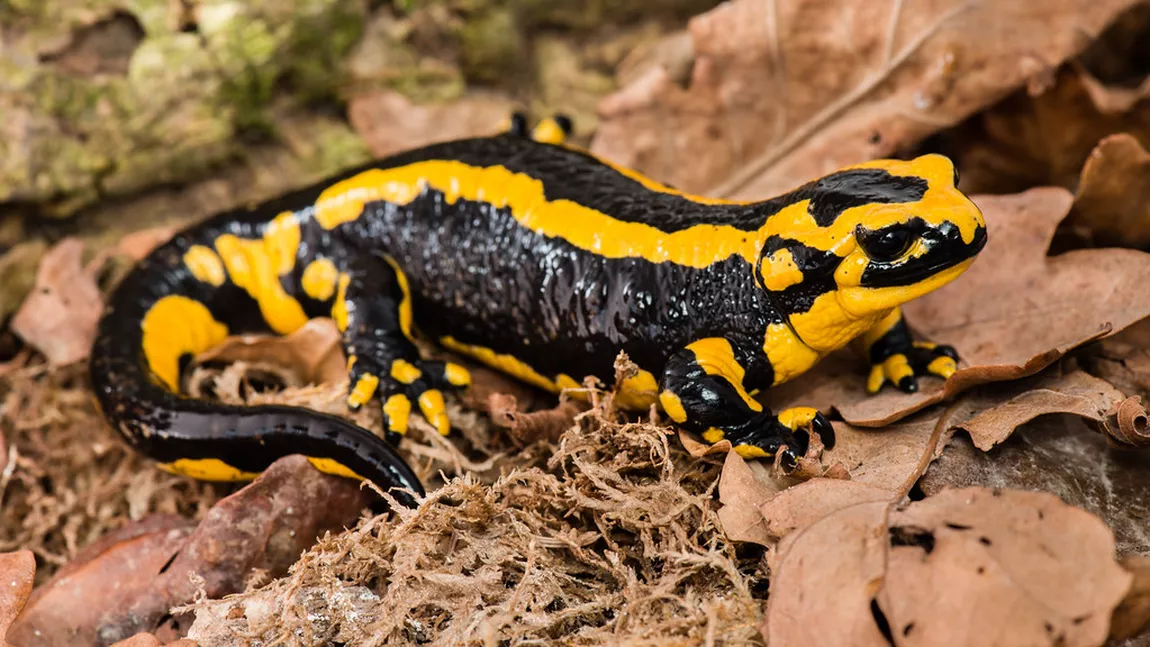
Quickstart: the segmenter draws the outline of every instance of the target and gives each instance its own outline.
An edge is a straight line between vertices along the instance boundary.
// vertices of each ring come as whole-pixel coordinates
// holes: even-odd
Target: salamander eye
[[[872,260],[880,262],[890,262],[900,257],[909,250],[914,240],[912,233],[908,228],[900,226],[890,227],[875,231],[870,231],[860,226],[856,231],[856,237],[865,254]]]

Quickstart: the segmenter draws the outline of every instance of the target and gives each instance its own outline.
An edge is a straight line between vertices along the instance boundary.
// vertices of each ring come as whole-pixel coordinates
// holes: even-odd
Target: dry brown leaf
[[[157,637],[150,633],[142,632],[131,637],[114,643],[111,647],[162,647],[163,644]]]
[[[730,441],[725,439],[713,444],[701,442],[694,437],[691,433],[684,430],[679,430],[679,439],[683,446],[690,455],[697,458],[714,455],[724,455],[729,453],[732,447]]]
[[[1150,395],[1150,319],[1146,319],[1103,341],[1095,351],[1082,358],[1085,368],[1093,374],[1104,379],[1129,395]]]
[[[877,599],[898,645],[972,644],[1009,646],[1057,644],[1068,647],[1101,645],[1107,636],[1111,614],[1130,587],[1132,577],[1116,563],[1114,538],[1103,521],[1083,510],[1069,506],[1052,494],[972,488],[949,490],[891,513],[889,520],[891,539],[885,581]]]
[[[513,103],[505,97],[494,94],[471,93],[467,97],[445,104],[420,105],[414,103],[402,94],[392,90],[380,91],[355,97],[350,100],[348,113],[352,126],[375,156],[382,157],[440,141],[493,134],[513,111]]]
[[[9,627],[25,606],[33,587],[33,580],[36,568],[34,554],[26,549],[16,552],[0,554],[0,647],[12,647],[8,641]]]
[[[250,335],[228,337],[220,344],[196,356],[194,363],[219,362],[227,363],[240,361],[263,364],[271,364],[289,371],[300,381],[295,386],[306,384],[319,384],[346,380],[347,371],[342,346],[342,335],[332,320],[327,318],[310,319],[302,328],[286,336]]]
[[[44,354],[51,364],[64,365],[87,358],[95,334],[96,325],[103,307],[101,295],[92,273],[83,266],[81,259],[84,247],[80,239],[66,238],[51,248],[42,259],[33,290],[12,320],[11,329],[29,344]]]
[[[894,503],[898,495],[887,489],[861,482],[821,478],[807,481],[786,489],[767,499],[760,499],[756,507],[761,522],[765,523],[765,534],[770,541],[761,543],[768,545],[794,532],[805,528],[838,510],[865,503],[881,502]],[[727,478],[725,470],[722,478]]]
[[[1122,640],[1150,632],[1150,556],[1142,555],[1129,557],[1123,561],[1123,567],[1133,575],[1133,582],[1126,596],[1115,610],[1111,621],[1110,636],[1114,639]]]
[[[851,425],[881,427],[980,384],[1018,379],[1038,372],[1078,345],[1127,327],[1150,314],[1150,300],[1143,297],[1145,285],[1150,284],[1150,254],[1128,249],[1077,250],[1055,257],[1045,256],[1051,237],[1070,205],[1071,195],[1062,189],[1042,188],[1011,196],[979,196],[974,199],[987,217],[989,244],[969,271],[957,281],[904,306],[910,325],[926,338],[955,345],[962,358],[961,369],[943,384],[932,378],[921,379],[919,393],[907,394],[888,388],[873,396],[866,393],[861,364],[844,353],[833,355],[792,384],[768,391],[765,400],[775,409],[798,403],[823,409],[833,406]]]
[[[318,473],[303,456],[289,456],[274,463],[256,481],[217,503],[194,531],[178,518],[155,518],[118,532],[92,546],[37,590],[25,611],[11,629],[14,641],[22,647],[81,645],[125,639],[143,631],[173,633],[171,625],[187,618],[164,621],[170,608],[191,602],[198,588],[191,576],[199,577],[207,597],[214,598],[243,590],[254,570],[262,570],[274,577],[282,575],[324,531],[342,529],[356,520],[367,499],[355,481]],[[111,591],[108,582],[118,583]]]
[[[1129,90],[1105,87],[1077,66],[1063,68],[1039,94],[1020,90],[995,106],[956,128],[942,133],[940,150],[954,159],[962,175],[960,187],[970,193],[1014,193],[1036,186],[1060,186],[1073,190],[1078,183],[1092,151],[1102,139],[1115,133],[1128,133],[1150,147],[1150,104],[1145,93],[1131,94]]]
[[[977,448],[988,452],[993,446],[1006,440],[1017,427],[1040,416],[1055,413],[1069,413],[1100,424],[1107,419],[1109,411],[1125,398],[1123,394],[1107,382],[1081,371],[1074,371],[1067,373],[1049,372],[1036,379],[1002,386],[988,385],[975,394],[975,407],[987,404],[991,407],[956,425],[968,433]]]
[[[1001,384],[990,384],[979,387],[938,415],[923,414],[880,430],[857,427],[842,423],[836,424],[837,443],[833,450],[825,452],[823,461],[837,461],[845,465],[853,479],[905,494],[938,456],[956,429],[964,429],[980,449],[987,451],[1010,436],[1018,427],[1038,417],[1053,414],[1072,414],[1097,423],[1104,423],[1108,418],[1108,411],[1124,396],[1106,382],[1079,371],[1063,372],[1052,370],[1027,379]]]
[[[784,538],[780,544],[773,564],[764,637],[769,645],[885,646],[890,644],[883,636],[871,613],[871,602],[882,586],[888,542],[885,520],[889,505],[886,501],[871,501],[845,507]]]
[[[141,260],[157,247],[172,238],[179,229],[177,226],[160,226],[131,232],[124,236],[116,246],[116,252],[137,261]]]
[[[947,491],[893,512],[885,502],[860,503],[840,509],[787,536],[779,543],[771,585],[766,632],[767,644],[840,645],[936,645],[941,644],[1018,645],[1022,644],[1099,645],[1105,639],[1110,615],[1130,586],[1131,577],[1115,562],[1113,535],[1097,517],[1065,504],[1051,494],[969,488]],[[805,492],[822,497],[812,485]]]
[[[735,452],[728,452],[719,483],[719,497],[722,507],[717,511],[724,533],[729,540],[770,545],[771,537],[767,530],[766,520],[759,512],[759,506],[780,492],[771,481],[764,481],[757,478],[751,468],[742,457]]]
[[[695,60],[689,84],[684,90],[663,67],[654,67],[599,105],[604,120],[593,143],[593,151],[684,189],[745,198],[765,198],[841,167],[906,150],[937,130],[952,125],[1082,50],[1107,23],[1137,0],[1063,0],[1045,3],[944,0],[927,3],[893,3],[810,0],[782,3],[736,0],[693,19],[689,25]]]
[[[1080,235],[1098,245],[1119,246],[1139,248],[1150,246],[1150,155],[1134,137],[1124,132],[1104,138],[1091,153],[1082,172],[1076,196],[1066,223]]]

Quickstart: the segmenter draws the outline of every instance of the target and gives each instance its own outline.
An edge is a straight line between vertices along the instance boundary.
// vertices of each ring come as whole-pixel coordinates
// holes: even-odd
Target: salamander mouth
[[[964,242],[958,227],[950,223],[946,223],[940,227],[923,235],[923,241],[928,247],[928,251],[919,257],[899,262],[889,263],[872,262],[862,274],[860,286],[876,288],[913,285],[960,264],[974,257],[984,248],[987,240],[987,232],[984,226],[978,226],[970,243]]]

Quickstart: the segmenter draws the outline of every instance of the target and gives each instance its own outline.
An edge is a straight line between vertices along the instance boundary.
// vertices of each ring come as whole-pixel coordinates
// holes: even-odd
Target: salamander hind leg
[[[372,401],[378,401],[382,408],[384,425],[389,440],[394,441],[407,432],[409,417],[417,409],[440,434],[447,435],[450,429],[443,396],[443,390],[463,388],[471,384],[468,370],[457,364],[423,359],[413,342],[412,321],[412,301],[405,275],[392,261],[365,254],[350,262],[346,273],[340,276],[332,314],[343,333],[348,359],[349,383],[348,406],[354,410]]]
[[[744,385],[747,370],[736,349],[727,339],[707,338],[693,343],[670,358],[665,369],[659,398],[662,408],[675,422],[690,430],[700,433],[706,441],[713,444],[725,439],[731,443],[735,451],[745,458],[768,458],[780,453],[786,465],[794,465],[808,450],[810,434],[818,434],[826,447],[834,445],[833,430],[828,420],[815,409],[803,408],[788,409],[776,416],[748,394]]]
[[[918,377],[932,375],[945,379],[956,373],[958,357],[956,350],[952,346],[914,340],[900,310],[896,309],[863,336],[861,341],[872,367],[867,382],[868,393],[877,393],[888,381],[904,392],[911,393],[918,391]]]

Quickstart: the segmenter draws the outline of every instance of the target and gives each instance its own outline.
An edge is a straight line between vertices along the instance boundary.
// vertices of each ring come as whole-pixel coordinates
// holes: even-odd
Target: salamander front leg
[[[833,430],[826,418],[815,409],[803,407],[784,410],[775,416],[747,393],[743,382],[748,370],[737,356],[748,357],[724,338],[706,338],[693,343],[670,357],[664,371],[659,399],[663,409],[676,423],[701,434],[706,441],[714,444],[726,438],[741,456],[749,458],[771,457],[780,452],[786,464],[793,465],[808,449],[810,433],[818,434],[826,447],[834,445]]]
[[[458,364],[424,360],[413,343],[412,330],[412,302],[405,275],[391,261],[364,254],[351,263],[346,273],[340,277],[332,316],[344,334],[344,342],[348,356],[349,384],[348,406],[354,410],[376,398],[382,403],[384,425],[390,441],[394,442],[407,431],[409,414],[415,406],[440,433],[446,435],[450,428],[441,389],[466,387],[471,383],[468,371]]]
[[[861,337],[861,342],[872,366],[867,383],[868,393],[877,393],[885,383],[890,382],[904,392],[911,393],[918,391],[918,376],[933,375],[946,379],[956,372],[958,356],[953,346],[914,341],[900,309],[896,309]]]

